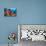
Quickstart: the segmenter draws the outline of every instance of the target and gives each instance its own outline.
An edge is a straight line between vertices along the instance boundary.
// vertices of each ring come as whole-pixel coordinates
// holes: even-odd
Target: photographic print
[[[11,9],[4,8],[4,16],[16,16],[16,8],[9,8]]]

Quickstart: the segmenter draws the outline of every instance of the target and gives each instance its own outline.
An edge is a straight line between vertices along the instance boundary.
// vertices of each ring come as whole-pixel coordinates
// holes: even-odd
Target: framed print
[[[9,8],[4,8],[4,16],[16,16],[16,8],[11,8],[7,9]]]

